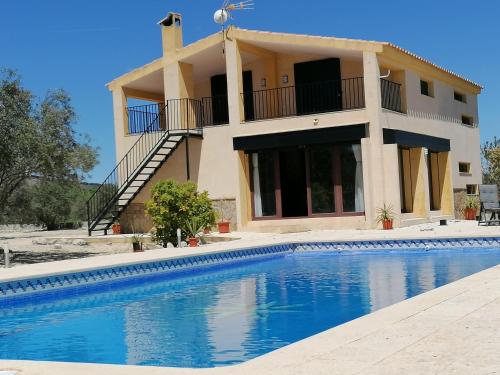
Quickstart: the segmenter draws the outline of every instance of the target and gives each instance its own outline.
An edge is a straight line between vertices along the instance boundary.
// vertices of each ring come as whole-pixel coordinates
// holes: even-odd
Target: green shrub
[[[215,224],[215,212],[212,207],[212,203],[208,197],[208,192],[198,192],[196,184],[192,182],[180,183],[173,180],[167,180],[156,183],[151,191],[151,199],[146,202],[146,212],[152,219],[155,230],[153,235],[154,241],[165,247],[168,242],[177,243],[177,228],[181,228],[182,232],[182,238],[186,238],[188,234],[188,229],[185,224],[195,218],[205,227],[211,226]]]

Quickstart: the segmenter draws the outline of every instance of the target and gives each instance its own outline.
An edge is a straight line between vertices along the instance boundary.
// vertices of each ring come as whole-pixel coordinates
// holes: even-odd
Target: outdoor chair
[[[489,225],[492,224],[500,224],[500,206],[498,194],[498,190],[497,185],[479,185],[479,190],[480,208],[478,225],[485,224]]]

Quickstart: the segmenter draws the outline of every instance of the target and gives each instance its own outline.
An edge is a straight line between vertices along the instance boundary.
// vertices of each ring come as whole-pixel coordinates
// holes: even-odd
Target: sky
[[[222,0],[85,0],[0,0],[0,67],[16,69],[22,78],[23,85],[42,98],[48,90],[62,88],[69,93],[78,116],[74,129],[80,134],[89,134],[93,144],[100,149],[100,162],[87,181],[101,182],[115,165],[113,119],[111,94],[104,85],[117,77],[161,56],[161,34],[157,22],[170,11],[180,12],[183,16],[184,43],[188,44],[220,30],[212,18],[214,11],[221,6]],[[282,0],[255,0],[255,10],[235,13],[235,26],[251,29],[387,41],[398,45],[483,85],[484,90],[479,99],[479,115],[482,142],[500,135],[500,5],[499,0],[452,0],[386,1]]]

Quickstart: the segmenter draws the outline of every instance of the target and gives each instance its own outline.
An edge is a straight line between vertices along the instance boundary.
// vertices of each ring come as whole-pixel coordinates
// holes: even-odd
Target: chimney
[[[163,56],[171,56],[175,55],[177,49],[183,48],[182,27],[182,17],[179,13],[169,12],[166,18],[162,19],[158,24],[160,24],[162,29]]]

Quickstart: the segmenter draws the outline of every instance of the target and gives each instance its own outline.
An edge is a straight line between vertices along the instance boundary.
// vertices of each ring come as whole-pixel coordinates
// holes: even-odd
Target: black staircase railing
[[[357,77],[338,80],[318,82],[314,83],[255,91],[242,93],[241,95],[245,112],[245,121],[250,121],[283,117],[330,112],[364,108],[365,106],[363,77]]]
[[[117,216],[115,210],[119,210],[117,203],[120,195],[134,179],[136,175],[154,153],[158,146],[162,144],[166,136],[173,134],[185,135],[202,133],[203,115],[201,101],[190,99],[170,99],[154,116],[153,112],[144,111],[148,115],[139,115],[140,109],[134,110],[133,116],[141,121],[135,123],[135,129],[139,129],[143,126],[143,131],[137,140],[93,194],[87,202],[87,210],[89,234],[110,211],[113,218]],[[142,124],[151,120],[147,126]]]
[[[401,95],[401,84],[381,78],[381,83],[382,108],[398,112],[402,112]]]

